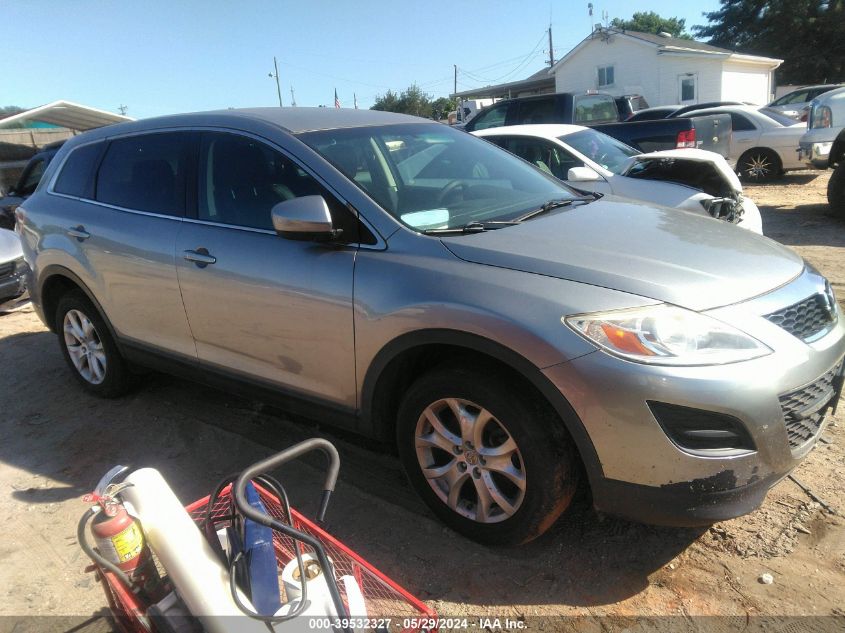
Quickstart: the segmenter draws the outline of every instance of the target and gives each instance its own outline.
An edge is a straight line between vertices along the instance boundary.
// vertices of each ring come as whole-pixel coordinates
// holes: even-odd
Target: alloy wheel
[[[470,401],[456,398],[447,398],[436,401],[424,409],[417,423],[414,438],[418,462],[424,476],[438,497],[455,512],[469,519],[482,523],[496,523],[508,519],[518,510],[524,499],[526,488],[526,477],[524,463],[517,444],[502,423],[484,408]]]
[[[64,343],[72,364],[84,380],[94,385],[101,384],[106,377],[107,363],[105,351],[98,332],[89,318],[79,310],[72,309],[65,313],[63,321],[63,333]]]
[[[774,171],[774,165],[769,155],[762,153],[749,155],[744,164],[746,174],[751,178],[760,179],[765,179],[771,176]]]

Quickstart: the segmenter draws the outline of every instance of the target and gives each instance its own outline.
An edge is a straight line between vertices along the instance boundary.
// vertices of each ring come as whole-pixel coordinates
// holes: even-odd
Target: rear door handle
[[[75,238],[81,242],[91,237],[90,233],[87,232],[81,224],[79,226],[66,229],[66,233],[70,236]]]
[[[185,260],[195,263],[198,267],[203,268],[210,264],[216,263],[216,257],[210,255],[207,249],[203,248],[199,248],[195,250],[187,250],[182,253]]]

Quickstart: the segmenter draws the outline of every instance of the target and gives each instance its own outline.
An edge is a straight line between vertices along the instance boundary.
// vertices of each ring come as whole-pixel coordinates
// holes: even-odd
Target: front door
[[[201,364],[231,372],[262,383],[338,405],[354,407],[356,402],[352,298],[354,266],[357,248],[355,243],[330,245],[283,239],[272,230],[271,209],[278,202],[299,196],[319,194],[327,198],[336,226],[349,220],[340,214],[352,215],[311,176],[276,149],[249,137],[221,132],[207,132],[202,134],[198,175],[197,218],[185,220],[177,241],[177,270],[184,303]]]

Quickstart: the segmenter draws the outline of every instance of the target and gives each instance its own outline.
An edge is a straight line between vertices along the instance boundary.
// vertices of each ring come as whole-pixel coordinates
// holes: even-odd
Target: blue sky
[[[541,68],[549,53],[545,33],[551,17],[557,59],[590,32],[587,2],[528,0],[513,1],[473,0],[446,2],[363,0],[238,1],[206,0],[123,0],[0,0],[4,42],[0,65],[0,105],[36,106],[61,98],[112,111],[125,104],[130,116],[140,118],[176,112],[278,104],[275,83],[268,75],[277,55],[284,105],[290,105],[293,85],[298,106],[332,105],[335,87],[343,107],[351,107],[356,92],[360,107],[369,107],[377,96],[388,89],[401,90],[415,82],[435,97],[452,92],[453,63],[459,66],[459,90],[522,78]],[[594,0],[594,21],[599,21],[604,10],[612,17],[628,18],[636,11],[653,10],[666,17],[686,18],[688,26],[705,22],[700,13],[718,8],[718,0],[699,0],[695,2]]]

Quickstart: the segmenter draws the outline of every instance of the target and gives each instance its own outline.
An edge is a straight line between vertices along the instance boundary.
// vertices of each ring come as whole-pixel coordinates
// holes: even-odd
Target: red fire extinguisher
[[[90,529],[94,539],[99,556],[118,568],[132,586],[130,588],[143,591],[150,600],[155,601],[163,597],[164,587],[146,540],[139,521],[129,514],[117,495],[127,484],[111,484],[112,479],[127,469],[123,467],[116,467],[104,476],[94,493],[84,496],[83,501],[96,503],[92,508],[94,517]]]

